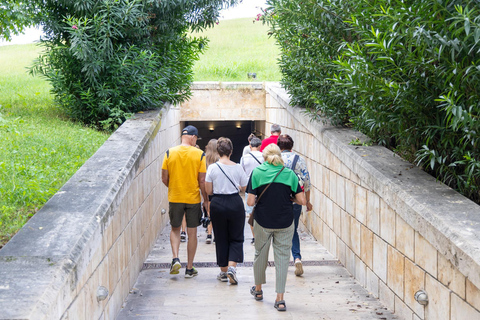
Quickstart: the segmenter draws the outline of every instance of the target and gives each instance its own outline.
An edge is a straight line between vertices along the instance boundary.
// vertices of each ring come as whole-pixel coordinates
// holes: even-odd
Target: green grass
[[[223,20],[213,28],[199,34],[192,34],[195,36],[207,36],[210,40],[209,45],[206,51],[195,64],[194,69],[194,81],[278,81],[282,78],[277,62],[280,52],[273,37],[268,36],[268,27],[259,22],[253,23],[253,17],[243,19]],[[248,78],[247,73],[257,73],[257,79]]]
[[[49,92],[49,84],[41,78],[28,75],[26,69],[41,51],[37,45],[0,46],[0,196],[0,249],[34,213],[40,209],[44,204],[78,169],[103,143],[107,139],[108,135],[66,120],[62,111],[54,105],[53,98]]]

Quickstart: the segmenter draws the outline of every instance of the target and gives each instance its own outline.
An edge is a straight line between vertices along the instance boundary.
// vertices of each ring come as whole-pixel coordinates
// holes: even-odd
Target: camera
[[[207,228],[210,223],[211,222],[209,217],[207,216],[204,217],[200,220],[202,221],[200,221],[204,228]]]

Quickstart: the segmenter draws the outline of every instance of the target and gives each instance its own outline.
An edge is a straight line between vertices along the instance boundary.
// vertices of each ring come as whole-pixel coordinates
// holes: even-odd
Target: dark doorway
[[[197,141],[199,147],[205,151],[205,147],[210,139],[217,139],[220,137],[227,137],[232,141],[234,150],[230,160],[239,163],[244,148],[248,143],[248,136],[252,133],[256,132],[256,121],[247,121],[186,121],[183,126],[191,125],[195,126],[199,130],[199,134],[202,139]]]

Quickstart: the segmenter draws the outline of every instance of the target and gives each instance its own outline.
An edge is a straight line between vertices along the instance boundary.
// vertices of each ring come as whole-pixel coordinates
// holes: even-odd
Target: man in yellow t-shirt
[[[206,163],[205,156],[203,151],[195,147],[198,136],[198,130],[193,126],[189,125],[182,130],[181,145],[168,149],[165,155],[162,166],[162,182],[168,187],[169,215],[171,226],[170,240],[173,258],[170,270],[170,274],[178,274],[181,267],[180,261],[178,257],[180,244],[181,240],[180,235],[181,226],[183,217],[186,216],[188,237],[187,250],[187,264],[185,277],[190,278],[195,276],[199,273],[193,266],[193,262],[197,247],[197,228],[200,224],[202,216],[200,190],[204,200],[204,205],[207,205],[208,200],[205,188]]]

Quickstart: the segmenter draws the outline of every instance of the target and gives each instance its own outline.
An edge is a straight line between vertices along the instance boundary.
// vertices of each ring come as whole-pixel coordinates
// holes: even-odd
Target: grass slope
[[[259,22],[253,23],[253,17],[244,19],[222,20],[213,28],[200,33],[192,34],[195,36],[205,36],[209,38],[210,42],[206,51],[195,64],[194,69],[194,81],[280,81],[281,75],[277,62],[280,52],[273,37],[268,37],[268,27]],[[254,73],[258,74],[256,80],[247,77],[247,73]]]
[[[0,249],[25,223],[78,169],[103,143],[107,139],[108,135],[69,121],[64,118],[62,111],[55,106],[49,91],[49,84],[41,78],[28,75],[26,69],[38,55],[40,51],[38,46],[31,44],[27,45],[4,46],[0,48],[0,123]]]

